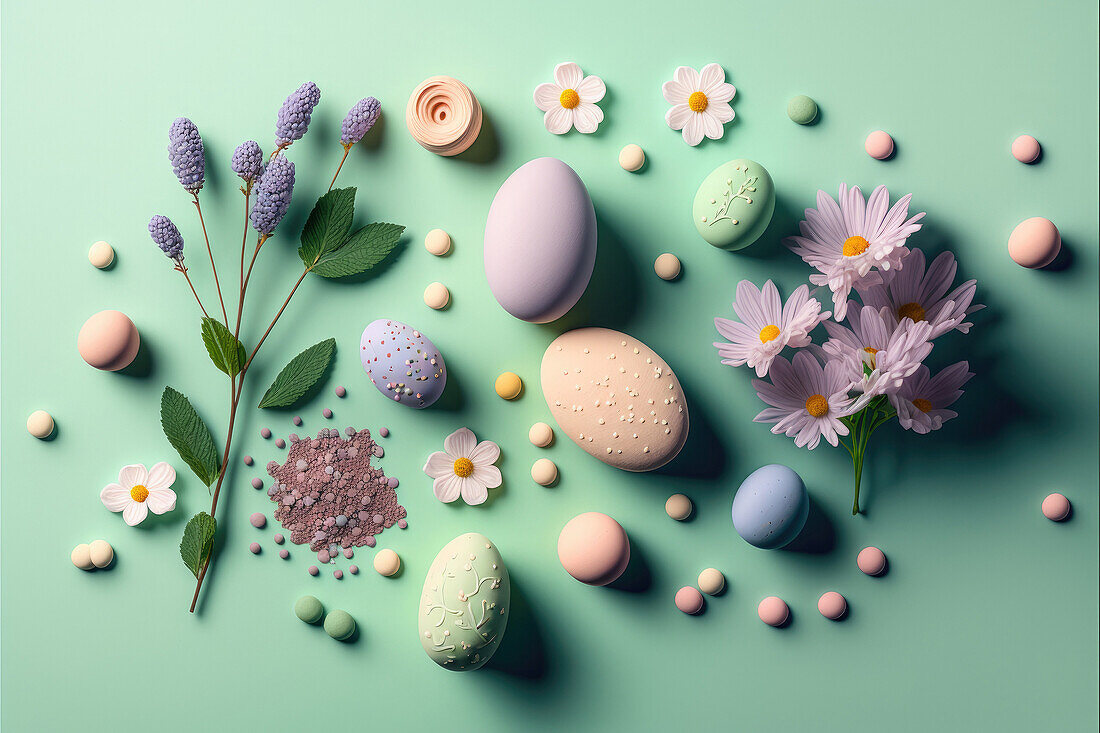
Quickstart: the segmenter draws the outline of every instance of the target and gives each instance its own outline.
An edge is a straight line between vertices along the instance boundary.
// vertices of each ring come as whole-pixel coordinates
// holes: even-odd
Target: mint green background
[[[6,730],[607,730],[1096,730],[1097,720],[1097,14],[1095,3],[951,2],[913,4],[836,2],[682,3],[290,3],[3,3],[2,560],[2,728]],[[319,397],[297,410],[315,432],[322,406],[336,409],[336,424],[392,428],[383,468],[399,478],[411,529],[379,537],[405,559],[403,575],[385,580],[370,570],[371,551],[359,553],[360,577],[308,577],[306,550],[280,562],[269,530],[252,530],[247,515],[270,507],[239,458],[251,452],[261,466],[281,454],[257,435],[263,424],[289,433],[291,413],[243,409],[226,501],[219,509],[225,539],[198,615],[185,613],[193,585],[176,552],[184,521],[209,501],[160,434],[156,404],[166,383],[184,390],[222,438],[226,386],[204,357],[192,298],[144,232],[150,214],[167,213],[181,225],[200,292],[212,293],[193,210],[166,163],[166,129],[177,114],[194,118],[206,139],[209,174],[203,199],[224,279],[233,283],[242,206],[227,164],[234,145],[252,136],[270,150],[275,112],[287,93],[309,78],[324,90],[309,136],[290,151],[299,173],[293,210],[259,262],[245,320],[252,343],[296,276],[296,234],[338,160],[338,122],[356,98],[375,94],[386,112],[372,146],[353,150],[340,182],[359,187],[357,220],[384,219],[409,225],[406,250],[376,277],[354,284],[307,280],[262,352],[250,386],[250,404],[291,354],[329,335],[340,342],[335,370]],[[938,340],[933,364],[968,358],[978,373],[958,407],[963,416],[928,438],[886,429],[872,446],[863,517],[850,518],[850,469],[841,450],[802,451],[750,420],[759,408],[746,372],[718,364],[711,318],[728,314],[737,280],[775,278],[788,293],[809,270],[780,246],[819,187],[833,193],[840,181],[912,194],[927,223],[912,242],[932,252],[952,248],[986,304],[972,335]],[[543,452],[527,443],[527,426],[548,417],[536,373],[544,346],[565,328],[588,323],[622,329],[651,345],[677,369],[692,405],[692,443],[677,465],[650,475],[628,475],[593,461],[566,440]],[[517,165],[543,154],[572,164],[590,189],[601,225],[597,277],[582,305],[562,322],[538,327],[507,317],[486,289],[480,251],[483,221],[495,189]],[[463,531],[483,531],[501,547],[521,601],[494,669],[459,675],[436,668],[419,647],[414,616],[423,575],[437,549]],[[766,462],[786,462],[802,474],[835,539],[830,552],[755,551],[734,535],[727,512],[742,477]],[[387,402],[368,383],[354,354],[361,327],[378,316],[406,320],[436,340],[452,371],[446,406],[418,413]],[[688,210],[697,184],[715,165],[745,155],[766,164],[778,185],[777,215],[761,243],[738,255],[708,247],[695,233]],[[421,150],[405,131],[401,111],[414,84],[439,72],[465,80],[483,103],[500,151],[490,162],[442,159]],[[586,588],[559,567],[554,542],[564,521],[584,510],[607,511],[626,527],[652,581],[644,592]],[[721,63],[738,90],[725,138],[689,149],[665,124],[661,85],[679,64]],[[441,506],[419,466],[461,424],[502,445],[505,485],[485,507]],[[565,59],[606,80],[605,121],[594,136],[547,134],[530,94]],[[98,492],[125,463],[168,459],[180,467],[177,511],[134,530],[99,505]],[[96,372],[79,361],[74,338],[85,317],[109,307],[131,314],[153,356],[144,378]],[[1059,225],[1073,261],[1062,271],[1026,271],[1009,261],[1004,243],[1017,221],[1039,214]],[[292,602],[304,592],[355,615],[362,632],[356,644],[339,644],[292,617]],[[696,619],[675,610],[671,596],[710,564],[725,571],[731,588]],[[113,542],[119,561],[110,572],[82,573],[68,563],[71,547],[101,537]],[[772,593],[791,604],[794,624],[778,631],[756,620],[756,603]],[[823,110],[815,127],[788,122],[784,105],[797,92],[813,95]],[[859,574],[854,555],[868,543],[886,550],[891,572],[879,580]],[[828,588],[844,592],[853,612],[839,625],[819,617],[814,602]],[[864,135],[881,127],[896,137],[898,156],[882,164],[862,152]],[[28,437],[23,420],[36,407],[54,413],[60,434],[50,443]],[[1043,142],[1042,163],[1024,167],[1009,156],[1011,139],[1026,131]],[[1065,525],[1044,520],[1038,505],[1054,489],[1071,497],[1076,513]],[[496,398],[491,382],[505,368],[524,376],[528,392],[514,404]],[[658,281],[650,264],[661,251],[676,251],[686,268],[679,283]],[[651,160],[640,176],[622,172],[615,157],[626,142],[641,143]],[[562,482],[549,490],[533,484],[527,470],[543,454],[560,464]],[[661,509],[674,490],[696,500],[696,521],[677,525]],[[421,248],[423,235],[437,225],[454,235],[453,255],[437,260]],[[97,238],[117,247],[117,266],[100,273],[84,257]],[[420,299],[433,279],[452,288],[453,307],[434,313]]]

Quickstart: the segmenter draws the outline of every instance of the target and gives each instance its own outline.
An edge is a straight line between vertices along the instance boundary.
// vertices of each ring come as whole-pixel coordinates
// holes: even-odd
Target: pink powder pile
[[[285,463],[269,462],[266,469],[274,480],[267,494],[277,505],[273,515],[289,533],[294,544],[308,544],[315,552],[336,555],[341,548],[375,545],[373,536],[403,519],[407,514],[382,470],[371,466],[371,458],[381,454],[381,449],[372,439],[368,430],[357,431],[349,426],[346,441],[336,429],[321,429],[314,439],[293,440]]]

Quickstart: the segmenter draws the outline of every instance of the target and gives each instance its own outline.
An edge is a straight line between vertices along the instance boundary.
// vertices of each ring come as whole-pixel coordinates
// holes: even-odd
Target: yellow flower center
[[[759,331],[759,337],[762,343],[767,343],[777,338],[781,332],[777,326],[769,324]]]
[[[851,257],[859,255],[866,251],[870,244],[864,237],[858,235],[849,237],[843,242],[843,255],[846,257]]]
[[[580,102],[579,94],[573,89],[566,89],[561,92],[559,100],[562,107],[566,109],[572,109],[578,106]]]
[[[827,415],[829,408],[828,400],[821,394],[814,394],[807,399],[805,405],[806,410],[812,417],[819,418]]]
[[[474,470],[474,466],[471,460],[465,457],[462,457],[455,460],[453,467],[454,474],[462,478],[470,477]]]
[[[696,112],[702,112],[707,109],[709,102],[707,97],[702,91],[696,91],[691,94],[688,99],[688,106],[691,111]]]
[[[906,318],[910,318],[914,323],[926,320],[926,312],[919,303],[911,302],[898,307],[898,316],[899,320]]]
[[[145,502],[149,495],[148,489],[143,485],[140,484],[133,487],[130,492],[132,499],[137,502]]]
[[[873,356],[878,353],[879,350],[873,347],[864,347],[864,351],[869,354]]]
[[[928,413],[932,410],[932,405],[930,401],[924,398],[917,398],[912,401],[913,405],[924,413]]]

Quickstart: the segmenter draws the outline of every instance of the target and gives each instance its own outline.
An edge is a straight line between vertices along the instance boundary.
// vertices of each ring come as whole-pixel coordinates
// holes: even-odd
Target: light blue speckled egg
[[[360,354],[362,365],[375,387],[383,394],[397,402],[418,409],[428,407],[440,397],[446,384],[446,367],[441,353],[425,335],[403,323],[390,319],[380,319],[369,323],[362,334]]]
[[[796,538],[805,525],[809,510],[809,497],[803,481],[795,471],[783,465],[771,464],[757,469],[745,479],[735,494],[732,507],[732,518],[735,529],[746,542],[763,549],[776,549],[785,546]]]

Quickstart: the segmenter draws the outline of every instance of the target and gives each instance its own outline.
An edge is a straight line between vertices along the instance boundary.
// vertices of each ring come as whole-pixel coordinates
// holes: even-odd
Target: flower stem
[[[196,207],[198,214],[210,260],[219,300],[223,314],[223,322],[228,329],[228,319],[218,277],[210,243],[200,205],[198,193],[194,191],[193,196],[193,202]]]
[[[344,153],[338,166],[328,190],[331,191],[346,159],[348,155],[351,148],[351,144],[345,144],[344,147]]]

